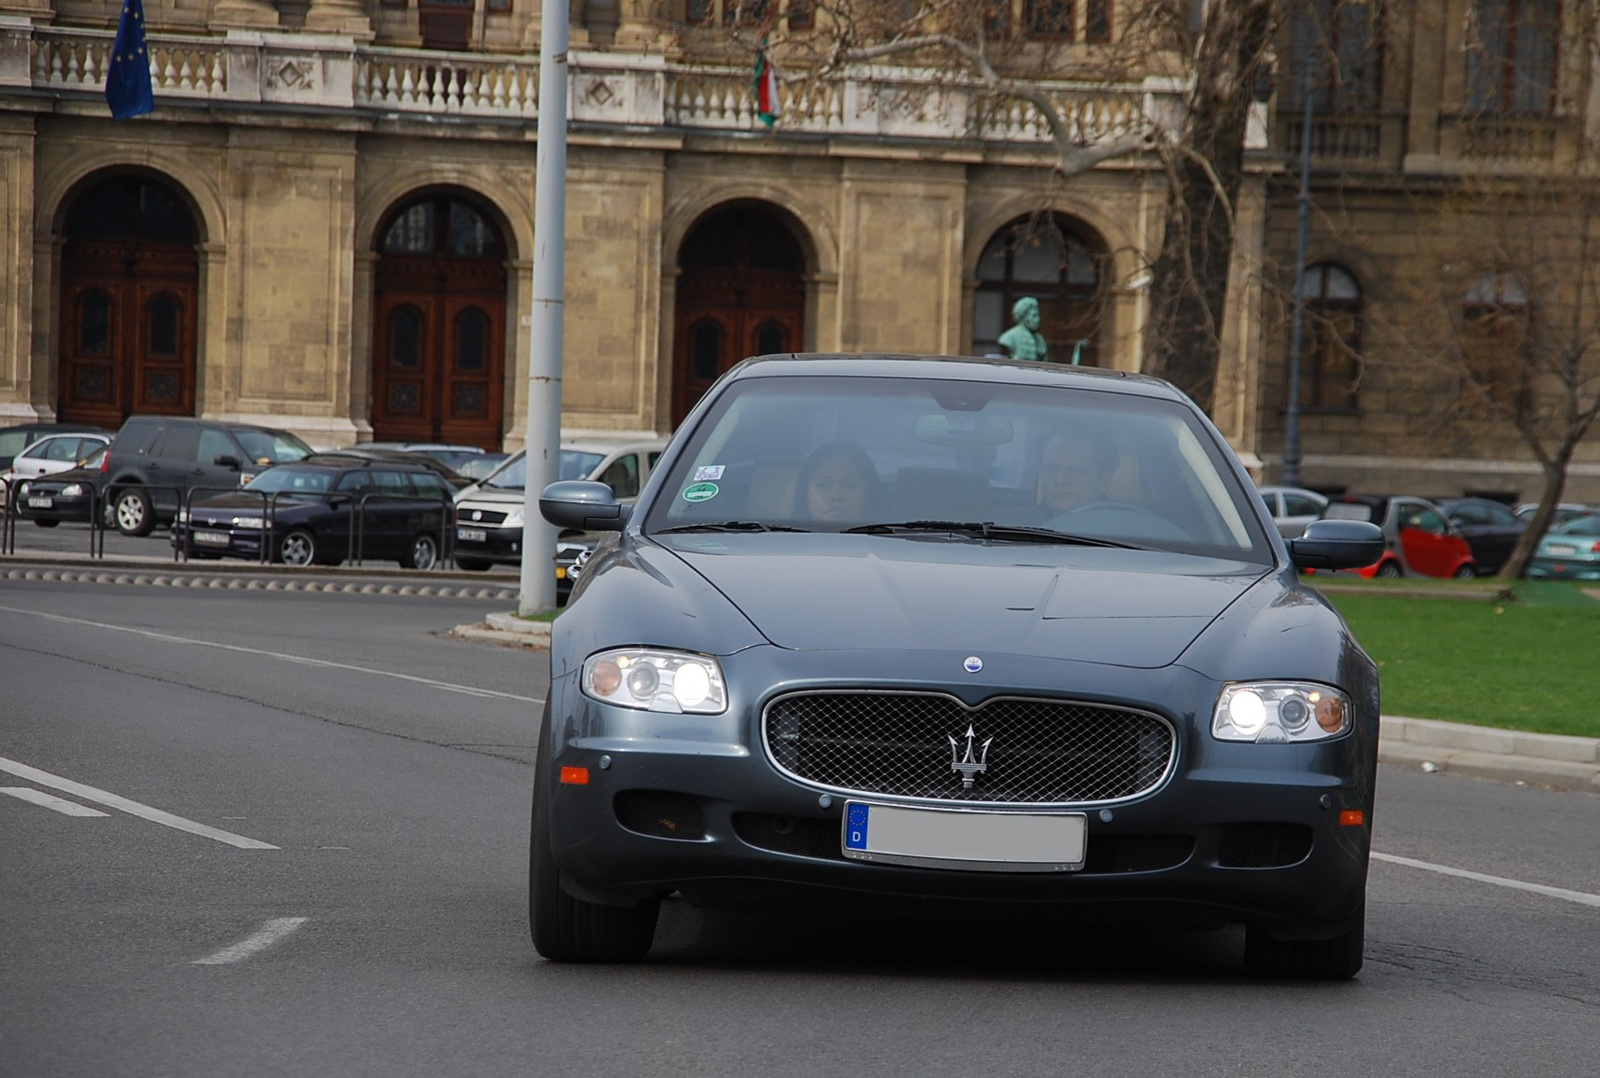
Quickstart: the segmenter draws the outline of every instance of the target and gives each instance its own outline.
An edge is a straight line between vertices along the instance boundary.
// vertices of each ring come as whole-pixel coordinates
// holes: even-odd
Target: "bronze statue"
[[[998,337],[998,343],[1010,358],[1018,360],[1039,361],[1048,361],[1048,346],[1044,336],[1038,331],[1041,324],[1040,302],[1035,297],[1027,296],[1019,299],[1013,304],[1012,313],[1016,323]]]

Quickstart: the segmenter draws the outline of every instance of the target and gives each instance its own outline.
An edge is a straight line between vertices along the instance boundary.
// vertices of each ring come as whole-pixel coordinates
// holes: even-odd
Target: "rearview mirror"
[[[227,467],[236,470],[242,468],[242,463],[238,457],[228,454],[219,454],[214,459],[213,463],[217,466]]]
[[[559,528],[569,528],[587,531],[620,531],[626,525],[631,514],[631,507],[618,502],[611,487],[605,483],[583,480],[568,480],[553,483],[544,488],[539,497],[539,510],[544,519]]]
[[[1300,537],[1287,540],[1293,562],[1297,568],[1327,569],[1332,570],[1357,568],[1373,564],[1382,556],[1386,545],[1381,528],[1367,521],[1320,519],[1309,523]]]

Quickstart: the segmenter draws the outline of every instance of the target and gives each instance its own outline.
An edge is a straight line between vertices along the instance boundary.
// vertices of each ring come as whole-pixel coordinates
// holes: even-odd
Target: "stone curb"
[[[489,613],[482,624],[458,625],[451,634],[462,639],[542,650],[548,650],[552,625],[548,622],[530,622],[510,613]]]
[[[1433,720],[1385,716],[1381,721],[1379,761],[1385,763],[1555,788],[1600,793],[1600,739],[1528,733]]]
[[[359,578],[324,579],[321,570],[313,570],[315,577],[287,577],[282,574],[265,574],[164,571],[142,566],[135,568],[99,568],[79,570],[60,568],[0,569],[0,580],[20,580],[246,591],[266,591],[488,599],[500,602],[517,599],[519,590],[496,587],[460,585],[420,574],[397,581],[391,573],[388,579]],[[421,583],[425,579],[438,582]]]

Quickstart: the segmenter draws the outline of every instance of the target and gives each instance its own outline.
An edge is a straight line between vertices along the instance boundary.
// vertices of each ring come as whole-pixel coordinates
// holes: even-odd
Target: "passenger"
[[[806,459],[796,480],[794,513],[797,518],[831,522],[845,521],[865,522],[876,513],[881,502],[881,485],[872,459],[857,445],[845,441],[822,445]]]
[[[1101,431],[1079,426],[1054,433],[1047,437],[1040,450],[1040,464],[1036,497],[1039,521],[1046,523],[1064,514],[1108,499],[1109,483],[1120,462],[1120,456],[1112,439]]]

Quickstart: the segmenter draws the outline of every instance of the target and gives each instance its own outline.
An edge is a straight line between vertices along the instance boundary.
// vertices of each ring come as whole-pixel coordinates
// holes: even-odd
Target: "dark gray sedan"
[[[661,897],[676,891],[690,904],[883,903],[1186,928],[1246,925],[1246,966],[1273,975],[1349,978],[1361,968],[1379,717],[1377,670],[1334,610],[1295,570],[1370,565],[1382,551],[1381,533],[1369,522],[1317,520],[1297,539],[1281,538],[1226,441],[1189,399],[1160,380],[1077,367],[920,357],[790,356],[750,359],[722,377],[683,424],[634,507],[622,507],[603,483],[560,482],[542,491],[541,512],[558,527],[606,531],[553,631],[551,689],[538,744],[530,864],[530,924],[537,951],[558,961],[636,961],[650,949]]]

